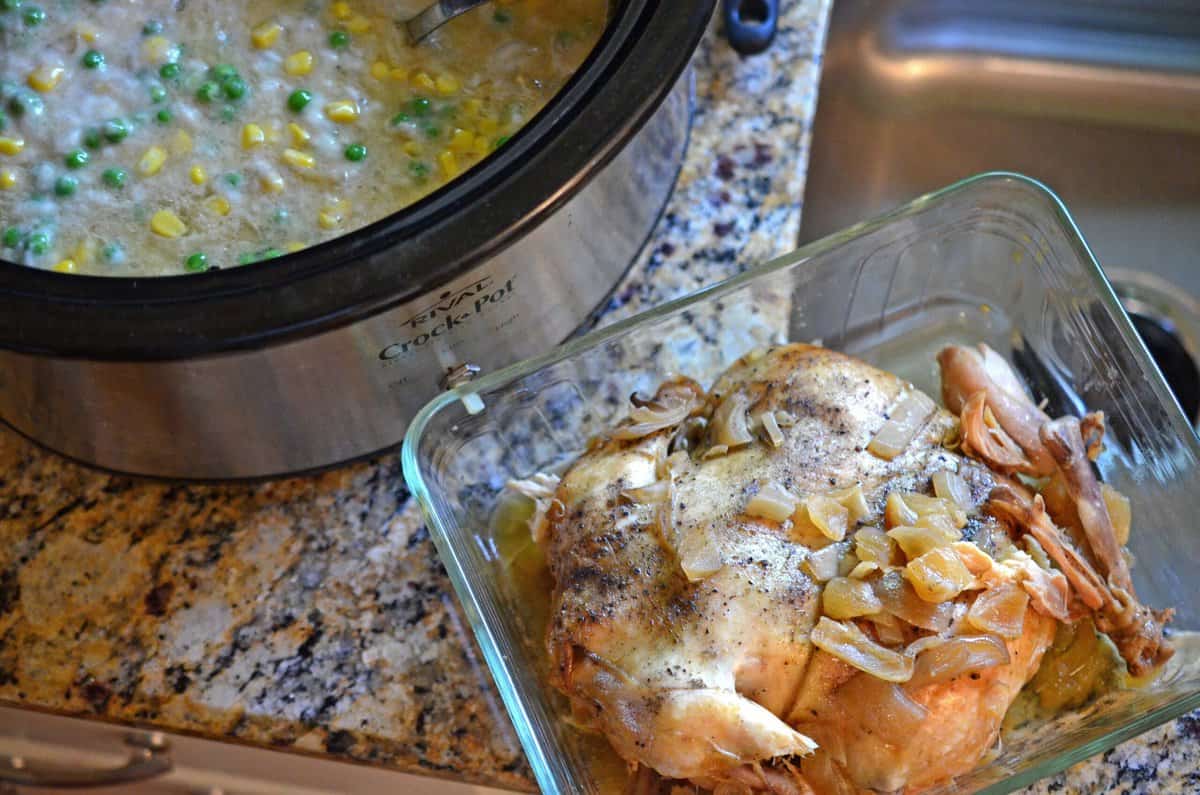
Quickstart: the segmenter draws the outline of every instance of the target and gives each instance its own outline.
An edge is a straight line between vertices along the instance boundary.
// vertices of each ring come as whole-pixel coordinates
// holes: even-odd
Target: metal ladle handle
[[[22,757],[14,756],[0,758],[0,792],[12,786],[72,789],[86,789],[117,786],[146,780],[169,772],[173,765],[168,753],[169,745],[158,735],[137,736],[131,735],[125,739],[125,745],[131,749],[129,758],[125,764],[115,768],[92,770],[75,770],[60,768],[46,768],[29,766]]]
[[[486,0],[440,0],[405,22],[409,36],[414,43],[418,43],[448,21],[482,4]]]

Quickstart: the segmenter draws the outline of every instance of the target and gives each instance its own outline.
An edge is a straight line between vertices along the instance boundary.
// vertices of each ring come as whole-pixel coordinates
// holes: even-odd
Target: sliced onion
[[[843,577],[835,577],[826,583],[823,593],[823,613],[834,619],[847,619],[879,613],[882,609],[882,605],[869,584],[860,580]]]
[[[848,510],[851,523],[857,523],[869,517],[872,511],[866,500],[860,484],[857,484],[851,487],[832,492],[828,496],[842,504]]]
[[[886,648],[873,641],[853,623],[835,621],[822,615],[810,636],[814,646],[858,669],[886,681],[900,683],[908,681],[912,676],[915,664],[912,658]]]
[[[939,498],[951,500],[960,508],[968,511],[974,507],[971,497],[970,488],[964,479],[956,473],[943,469],[932,476],[932,483],[935,493]]]
[[[551,509],[556,506],[561,509],[561,502],[554,498],[560,483],[560,478],[556,475],[539,472],[524,480],[511,480],[505,485],[509,491],[534,500],[534,510],[528,521],[529,530],[532,540],[539,545],[545,542],[549,531]]]
[[[804,501],[809,521],[815,526],[820,533],[831,540],[840,541],[845,537],[849,523],[849,511],[840,503],[830,497],[822,495],[815,495]]]
[[[839,689],[839,700],[855,723],[896,747],[902,747],[908,744],[917,733],[929,713],[925,707],[912,699],[900,685],[871,676],[857,675]]]
[[[893,528],[887,532],[887,536],[897,544],[904,553],[907,560],[911,561],[936,548],[948,546],[954,541],[958,539],[957,533],[950,537],[944,531],[925,527],[898,526]]]
[[[916,511],[909,507],[899,492],[894,491],[888,494],[885,506],[885,526],[889,528],[900,526],[912,526],[916,524],[919,518]]]
[[[706,527],[697,526],[679,535],[676,550],[682,570],[689,581],[694,582],[702,580],[720,571],[725,566],[719,547],[711,537]]]
[[[979,594],[967,614],[967,622],[977,630],[991,633],[1007,638],[1016,638],[1022,636],[1024,619],[1029,601],[1029,595],[1014,583],[1004,582]]]
[[[764,412],[758,416],[758,422],[772,447],[777,448],[781,447],[785,438],[776,418],[774,413],[770,412]]]
[[[671,494],[671,483],[670,479],[664,479],[636,488],[626,489],[620,492],[619,499],[626,504],[638,504],[651,505],[665,502]]]
[[[635,394],[631,399],[635,405],[629,414],[630,424],[618,427],[613,433],[613,438],[620,440],[629,440],[641,438],[661,430],[679,425],[701,404],[696,394],[688,390],[687,397],[680,393],[684,390],[674,390],[650,400],[646,400]]]
[[[892,411],[889,418],[868,445],[868,450],[875,455],[886,460],[891,460],[901,454],[935,410],[936,406],[932,400],[922,392],[914,389],[908,393]]]
[[[878,528],[872,527],[864,527],[855,532],[855,553],[861,561],[874,563],[879,567],[885,567],[893,564],[896,547],[895,543],[888,535]]]
[[[904,573],[919,597],[928,602],[935,603],[948,602],[975,584],[974,577],[966,567],[957,553],[947,546],[930,550],[907,564]]]
[[[838,576],[840,560],[847,550],[848,544],[832,544],[819,550],[811,552],[801,565],[802,569],[814,580],[820,583],[824,583]]]
[[[999,665],[1007,665],[1011,660],[1004,640],[993,635],[981,635],[950,639],[917,655],[913,674],[909,683],[909,688],[916,688]]]
[[[898,571],[888,573],[873,583],[874,590],[886,612],[913,626],[933,632],[944,632],[948,630],[953,618],[953,607],[951,603],[932,604],[920,598],[912,587]]]
[[[746,506],[745,512],[748,516],[766,519],[777,522],[782,522],[787,520],[792,516],[799,504],[798,498],[773,481],[761,485],[757,493],[751,497]]]
[[[894,646],[903,644],[905,639],[904,625],[894,616],[886,612],[880,612],[867,617],[875,627],[877,637],[885,645]]]
[[[778,410],[774,412],[775,420],[780,428],[787,428],[795,426],[796,421],[795,417],[789,412],[782,410]]]
[[[723,399],[714,412],[709,427],[712,441],[717,445],[725,445],[729,450],[752,443],[755,439],[749,428],[749,423],[747,415],[748,399],[746,395],[740,392],[734,392]]]
[[[965,526],[967,519],[966,513],[958,504],[951,500],[914,493],[904,493],[902,497],[906,505],[916,512],[920,519],[936,517],[946,517],[955,529],[960,529]]]
[[[876,563],[871,561],[859,561],[849,572],[846,576],[851,579],[865,579],[872,574],[880,570],[880,566]]]
[[[724,456],[729,452],[729,446],[721,444],[723,445],[715,445],[707,449],[703,455],[703,460],[708,460]]]
[[[958,541],[951,545],[970,572],[977,577],[982,577],[992,572],[996,564],[994,559],[972,542]]]
[[[1102,496],[1116,533],[1116,538],[1119,545],[1124,546],[1128,544],[1131,525],[1131,508],[1129,500],[1123,494],[1106,483],[1102,483],[1100,487]]]

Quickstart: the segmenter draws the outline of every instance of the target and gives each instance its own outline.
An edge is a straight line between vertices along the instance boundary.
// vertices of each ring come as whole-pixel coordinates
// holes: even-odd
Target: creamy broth
[[[557,92],[590,52],[606,23],[606,0],[517,0],[485,5],[453,21],[419,46],[413,46],[385,0],[273,0],[248,4],[221,0],[0,0],[0,258],[55,271],[115,276],[173,275],[250,264],[326,241],[380,219],[448,182],[501,146]]]

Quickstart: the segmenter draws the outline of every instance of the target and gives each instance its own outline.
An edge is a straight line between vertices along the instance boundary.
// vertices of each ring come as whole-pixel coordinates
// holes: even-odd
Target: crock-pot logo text
[[[512,295],[515,276],[497,287],[492,276],[486,276],[467,286],[453,291],[446,291],[432,304],[411,316],[400,325],[414,332],[410,337],[390,344],[380,351],[379,358],[386,361],[401,357],[425,345],[432,340],[456,332],[458,328],[491,307],[504,302]]]

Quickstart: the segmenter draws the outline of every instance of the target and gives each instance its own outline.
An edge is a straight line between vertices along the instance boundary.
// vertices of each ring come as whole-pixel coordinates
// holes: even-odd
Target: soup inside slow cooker
[[[495,151],[557,92],[595,45],[606,22],[607,0],[499,0],[451,21],[419,46],[410,43],[393,3],[377,0],[0,0],[0,258],[60,272],[115,276],[160,276],[248,265],[316,244],[374,222],[435,190]]]

